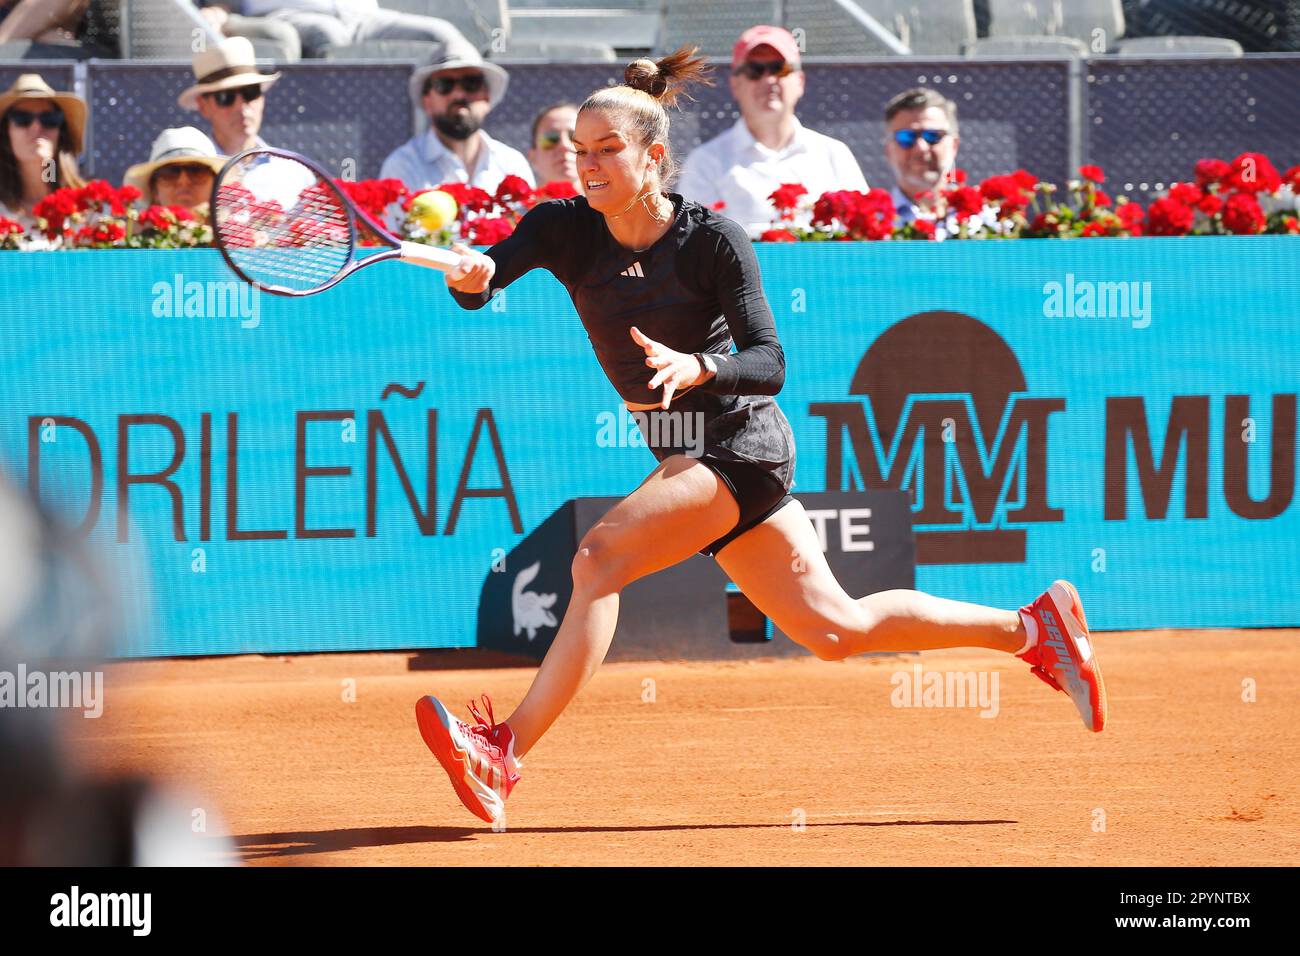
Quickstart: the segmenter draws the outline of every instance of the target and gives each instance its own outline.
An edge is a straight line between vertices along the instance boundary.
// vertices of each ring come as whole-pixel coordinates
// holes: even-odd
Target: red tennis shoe
[[[495,722],[490,699],[484,694],[482,698],[488,716],[485,721],[473,701],[468,706],[478,724],[472,726],[453,717],[440,701],[431,696],[422,697],[416,704],[417,723],[424,741],[448,774],[457,793],[467,809],[485,822],[495,823],[503,817],[505,800],[519,780],[520,763],[514,754],[514,736],[507,724]]]
[[[1057,580],[1036,601],[1019,610],[1032,644],[1017,656],[1032,665],[1032,672],[1054,688],[1067,693],[1077,708],[1086,727],[1095,732],[1103,731],[1108,715],[1107,699],[1101,672],[1093,652],[1086,619],[1078,593],[1068,581]]]

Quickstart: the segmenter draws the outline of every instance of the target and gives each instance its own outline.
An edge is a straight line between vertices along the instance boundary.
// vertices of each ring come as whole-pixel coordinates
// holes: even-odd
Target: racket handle
[[[400,243],[400,259],[404,262],[415,264],[451,273],[456,277],[464,257],[458,253],[439,247],[406,241]]]

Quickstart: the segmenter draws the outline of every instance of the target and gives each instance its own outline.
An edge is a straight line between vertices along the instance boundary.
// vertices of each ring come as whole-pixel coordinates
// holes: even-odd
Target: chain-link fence
[[[893,94],[913,86],[933,87],[958,104],[961,139],[958,162],[974,179],[1023,167],[1045,179],[1062,182],[1084,161],[1105,167],[1111,189],[1142,199],[1191,174],[1193,163],[1206,155],[1228,158],[1246,150],[1266,153],[1281,167],[1300,162],[1300,125],[1293,122],[1295,90],[1300,89],[1300,56],[1259,54],[1233,58],[1094,58],[1086,61],[1003,59],[918,60],[890,58],[861,63],[807,61],[807,89],[797,111],[805,125],[848,143],[871,185],[889,186],[892,176],[883,156],[884,105]],[[268,142],[311,155],[331,168],[349,169],[362,178],[376,175],[384,157],[423,127],[407,96],[406,83],[412,64],[330,62],[279,66],[283,78],[268,93],[263,135]],[[181,110],[175,98],[194,78],[185,63],[101,61],[83,64],[29,62],[0,68],[0,83],[7,87],[20,72],[40,72],[55,88],[79,90],[91,104],[84,168],[93,175],[119,182],[127,166],[143,160],[159,130],[169,126],[203,124],[197,113]],[[565,98],[579,103],[588,93],[621,78],[617,66],[596,64],[512,65],[510,91],[485,124],[489,134],[525,151],[534,114],[545,106]],[[740,117],[722,73],[716,86],[701,88],[673,119],[673,146],[679,156],[730,127]]]

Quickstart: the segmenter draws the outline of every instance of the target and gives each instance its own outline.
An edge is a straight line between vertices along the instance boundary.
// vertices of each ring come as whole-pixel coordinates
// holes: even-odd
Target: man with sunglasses
[[[896,181],[891,191],[898,226],[920,218],[934,218],[936,201],[955,167],[959,142],[956,105],[937,91],[927,88],[913,88],[900,93],[888,102],[885,109],[885,155]]]
[[[413,191],[436,187],[444,183],[459,182],[494,192],[507,175],[518,176],[534,187],[535,181],[526,156],[513,148],[492,138],[481,127],[491,110],[500,102],[508,83],[508,75],[500,66],[485,61],[474,47],[464,40],[443,45],[429,63],[413,71],[407,91],[430,120],[430,128],[393,151],[381,166],[381,178],[397,178]]]
[[[742,115],[730,129],[693,150],[686,160],[677,190],[688,199],[713,207],[721,201],[723,215],[741,224],[755,237],[770,226],[776,214],[768,198],[783,183],[801,183],[814,198],[829,190],[867,190],[867,183],[847,144],[804,127],[795,115],[795,108],[806,87],[798,43],[787,30],[763,24],[746,30],[734,47],[730,88]]]
[[[244,37],[231,37],[196,53],[192,61],[196,82],[181,93],[177,101],[182,108],[197,111],[212,127],[212,137],[220,154],[232,156],[247,149],[269,145],[259,136],[265,104],[265,92],[281,77],[279,73],[263,74],[257,69],[253,44]]]

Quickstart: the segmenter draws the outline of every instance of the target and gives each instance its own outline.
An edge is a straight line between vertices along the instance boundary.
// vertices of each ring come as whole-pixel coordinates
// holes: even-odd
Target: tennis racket
[[[243,280],[271,294],[298,297],[324,292],[361,268],[392,259],[450,272],[455,278],[469,270],[465,256],[447,249],[400,240],[353,203],[325,171],[308,158],[284,149],[258,148],[238,154],[225,165],[214,181],[211,203],[214,242],[233,271]],[[359,222],[373,232],[381,244],[377,252],[358,256]]]

